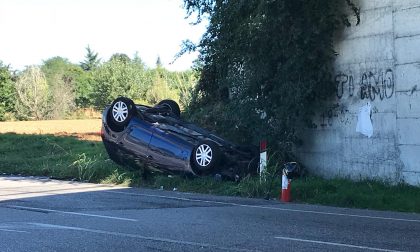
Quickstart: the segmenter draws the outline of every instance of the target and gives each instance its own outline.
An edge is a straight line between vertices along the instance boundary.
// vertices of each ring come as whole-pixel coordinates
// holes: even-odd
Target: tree
[[[190,70],[179,72],[171,72],[162,68],[158,68],[154,71],[159,70],[161,77],[166,82],[166,86],[170,89],[173,94],[172,98],[178,101],[180,105],[183,109],[188,108],[191,102],[193,92],[198,80],[197,71]]]
[[[98,67],[100,64],[100,60],[98,57],[98,53],[95,53],[92,49],[91,51],[89,44],[86,48],[86,52],[85,59],[83,62],[80,62],[80,66],[81,66],[83,70],[87,71],[91,71]]]
[[[18,117],[25,119],[32,119],[39,120],[47,118],[48,114],[52,108],[48,103],[49,99],[49,90],[46,79],[44,74],[39,67],[34,66],[30,66],[19,76],[15,86],[16,88],[17,98],[16,105],[15,105]]]
[[[6,120],[5,119],[6,113],[10,113],[14,112],[15,100],[15,95],[16,97],[14,86],[13,78],[8,66],[3,65],[3,64],[0,60],[0,121]]]
[[[118,60],[124,63],[128,63],[132,61],[131,60],[126,54],[120,53],[116,53],[111,56],[110,61],[117,60]]]
[[[116,98],[120,96],[126,96],[135,99],[144,99],[146,92],[150,85],[150,83],[147,79],[147,74],[144,69],[143,65],[134,62],[122,60],[117,57],[105,63],[93,71],[92,80],[92,88],[91,99],[95,107],[102,109],[106,105],[111,103]]]
[[[162,66],[162,64],[160,56],[158,56],[156,62],[156,66],[157,68],[161,68]]]
[[[198,81],[197,73],[195,71],[189,70],[190,71],[180,72],[176,72],[174,78],[175,76],[175,86],[178,91],[179,95],[179,100],[183,108],[186,108],[190,106],[192,99],[192,95],[195,87]]]
[[[42,70],[45,74],[49,86],[54,89],[53,87],[57,87],[57,95],[61,95],[59,90],[64,90],[62,95],[67,94],[66,98],[69,103],[62,103],[58,105],[63,109],[58,109],[64,113],[59,113],[61,117],[71,110],[76,106],[80,108],[85,108],[92,105],[90,99],[92,75],[91,71],[85,71],[78,65],[71,63],[67,59],[59,57],[54,57],[43,61]],[[66,97],[58,98],[58,102]]]
[[[251,141],[255,143],[260,139],[269,137],[282,150],[289,151],[292,144],[298,142],[296,131],[302,122],[308,121],[318,104],[332,95],[335,89],[335,85],[331,78],[332,66],[335,55],[333,44],[334,36],[346,25],[350,25],[347,13],[346,5],[352,9],[359,23],[359,9],[349,0],[258,0],[236,1],[201,0],[184,0],[184,5],[189,15],[196,13],[199,21],[207,16],[209,20],[208,28],[198,45],[185,44],[184,51],[197,49],[200,53],[199,60],[201,74],[193,103],[190,107],[191,115],[203,124],[210,126],[230,137],[235,136],[238,141]],[[205,113],[207,116],[196,116]]]
[[[45,74],[50,93],[50,98],[51,110],[49,116],[50,118],[59,119],[65,118],[65,116],[72,112],[75,108],[75,102],[76,98],[75,89],[78,83],[76,83],[83,71],[80,66],[70,63],[67,59],[60,57],[54,57],[44,61],[41,67],[42,72]]]
[[[80,74],[76,75],[75,83],[74,87],[75,99],[76,106],[79,108],[85,108],[92,107],[94,104],[92,100],[92,95],[93,89],[92,85],[93,81],[93,73],[89,71],[82,71],[76,70],[74,71]]]
[[[133,57],[133,58],[132,62],[143,68],[145,68],[145,65],[138,53],[138,51],[136,51]]]
[[[146,94],[146,99],[149,104],[156,104],[161,101],[165,99],[171,99],[177,101],[179,101],[179,96],[178,92],[174,89],[171,89],[169,85],[168,84],[168,80],[167,76],[162,68],[158,67],[152,71],[153,75],[152,84],[150,88],[148,90]]]

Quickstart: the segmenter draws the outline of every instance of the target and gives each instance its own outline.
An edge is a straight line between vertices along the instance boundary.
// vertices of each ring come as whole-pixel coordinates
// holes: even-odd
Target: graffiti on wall
[[[324,127],[331,127],[335,123],[346,125],[351,124],[352,116],[345,104],[344,99],[355,98],[362,100],[375,101],[383,101],[392,98],[395,92],[394,74],[392,69],[378,70],[373,69],[373,70],[362,72],[358,75],[351,73],[340,72],[335,75],[334,79],[336,86],[336,95],[339,100],[339,102],[328,107],[319,114],[319,123],[314,125]],[[375,112],[376,107],[374,107],[373,112]],[[340,104],[342,100],[344,104]]]
[[[372,101],[379,100],[390,99],[394,95],[395,91],[394,75],[392,69],[385,69],[387,70],[370,71],[364,72],[357,76],[352,75],[354,74],[339,73],[336,75],[334,80],[336,84],[336,94],[338,99],[349,98],[356,96],[355,95],[359,96],[361,100],[368,99]]]
[[[342,124],[347,125],[351,123],[351,117],[349,114],[349,110],[343,105],[337,104],[335,104],[327,108],[320,115],[320,124],[318,124],[322,127],[333,126],[333,121],[337,121]]]

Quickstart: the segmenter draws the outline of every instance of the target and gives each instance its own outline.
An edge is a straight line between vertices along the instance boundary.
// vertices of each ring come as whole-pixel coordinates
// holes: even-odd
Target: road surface
[[[420,215],[416,214],[349,209],[297,204],[285,204],[275,201],[229,197],[223,197],[167,191],[119,187],[52,180],[40,178],[0,177],[0,251],[247,251],[420,251]]]

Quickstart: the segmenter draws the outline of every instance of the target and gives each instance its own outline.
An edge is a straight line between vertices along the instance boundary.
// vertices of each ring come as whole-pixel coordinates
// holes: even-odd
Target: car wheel
[[[163,100],[158,103],[158,105],[164,106],[168,106],[166,107],[170,108],[171,112],[177,116],[178,117],[180,117],[180,109],[179,105],[175,101],[167,99],[168,100]]]
[[[135,110],[135,105],[133,101],[131,99],[123,97],[119,97],[113,101],[108,112],[108,124],[111,129],[112,130],[118,132],[122,131],[128,124],[128,123],[133,115]]]
[[[192,162],[194,170],[197,174],[202,175],[207,174],[215,169],[219,163],[221,158],[221,154],[218,146],[214,142],[208,141],[204,141],[199,143],[193,151],[192,158]]]

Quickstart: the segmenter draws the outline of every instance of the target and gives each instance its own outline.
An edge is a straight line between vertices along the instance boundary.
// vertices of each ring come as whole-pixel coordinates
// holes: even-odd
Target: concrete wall
[[[337,85],[336,97],[329,103],[327,108],[319,113],[314,119],[316,128],[303,130],[302,135],[305,144],[297,151],[302,163],[313,172],[327,177],[374,178],[384,179],[393,182],[404,181],[413,185],[420,185],[420,0],[360,0],[358,4],[361,8],[361,24],[347,29],[336,41],[336,50],[339,54],[335,63],[336,72],[334,79]],[[356,132],[359,109],[369,101],[372,106],[372,120],[374,135],[370,138]]]

